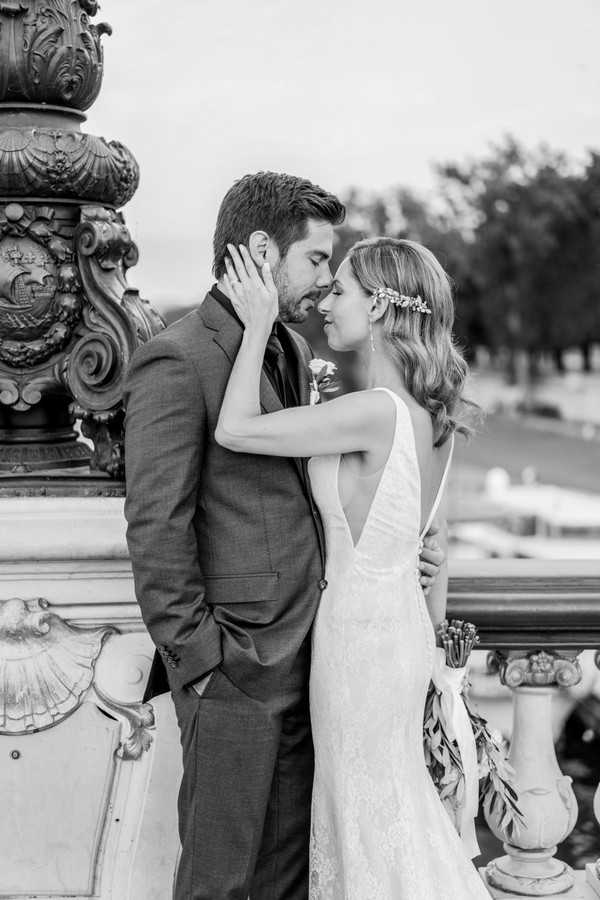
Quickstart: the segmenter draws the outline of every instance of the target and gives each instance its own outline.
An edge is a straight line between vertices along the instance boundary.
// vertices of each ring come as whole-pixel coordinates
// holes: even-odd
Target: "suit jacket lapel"
[[[235,318],[231,315],[208,293],[200,308],[201,315],[206,326],[215,332],[213,340],[224,352],[232,366],[235,360],[242,339],[243,329]],[[260,397],[261,409],[266,413],[274,412],[284,408],[263,367],[260,379]]]
[[[295,348],[295,371],[299,392],[299,399],[300,405],[308,405],[310,396],[309,374],[308,365],[310,358],[310,353],[306,350],[305,346],[298,338],[295,332],[291,329],[286,327],[286,331],[289,337],[291,345]]]

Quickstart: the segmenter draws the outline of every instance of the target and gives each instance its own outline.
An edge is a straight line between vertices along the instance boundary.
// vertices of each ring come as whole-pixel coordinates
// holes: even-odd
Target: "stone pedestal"
[[[0,712],[0,795],[3,799],[0,835],[3,863],[0,869],[0,898],[98,898],[102,900],[169,900],[178,849],[176,800],[180,775],[179,738],[170,694],[148,705],[140,702],[154,649],[138,612],[125,542],[122,498],[38,498],[0,499],[0,657],[5,685]]]

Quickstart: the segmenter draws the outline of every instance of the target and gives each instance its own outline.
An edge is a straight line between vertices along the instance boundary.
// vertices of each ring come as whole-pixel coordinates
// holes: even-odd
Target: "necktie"
[[[286,368],[286,362],[283,347],[277,335],[273,331],[268,340],[265,351],[265,359],[276,388],[279,397],[284,407],[287,407],[287,398],[286,383],[287,379]]]

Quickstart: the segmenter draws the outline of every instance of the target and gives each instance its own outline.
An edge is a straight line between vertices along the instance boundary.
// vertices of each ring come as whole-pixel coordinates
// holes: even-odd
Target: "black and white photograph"
[[[521,2],[360,0],[230,0],[0,0],[0,900],[600,900],[600,118],[600,7],[590,0]]]

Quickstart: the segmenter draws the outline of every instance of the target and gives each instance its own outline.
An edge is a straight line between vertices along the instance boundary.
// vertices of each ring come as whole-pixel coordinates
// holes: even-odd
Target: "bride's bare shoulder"
[[[368,417],[374,421],[379,421],[384,424],[395,417],[395,403],[391,393],[385,389],[377,388],[352,391],[345,395],[352,403],[364,410]]]
[[[410,415],[415,441],[416,449],[420,459],[426,460],[432,456],[434,439],[433,425],[430,413],[420,405],[411,396],[404,400]]]

